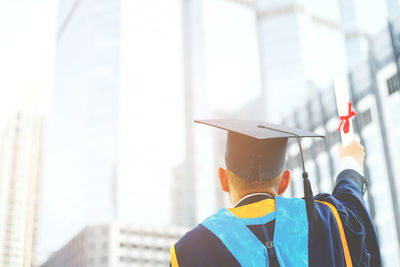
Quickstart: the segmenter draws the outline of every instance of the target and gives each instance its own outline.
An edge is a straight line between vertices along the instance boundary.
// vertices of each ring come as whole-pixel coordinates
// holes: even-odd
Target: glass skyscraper
[[[40,92],[37,88],[30,88],[25,94],[23,101],[23,105],[11,116],[5,129],[0,136],[0,267],[6,267],[10,266],[21,267],[36,266],[38,263],[38,240],[41,202],[43,163],[44,131],[46,123],[45,116],[41,111]]]
[[[169,222],[170,211],[169,202],[160,200],[169,199],[170,168],[180,162],[176,158],[183,154],[183,126],[177,125],[183,118],[182,112],[181,49],[181,22],[179,1],[149,1],[141,2],[126,0],[75,1],[61,0],[59,6],[59,20],[55,68],[55,79],[47,138],[46,148],[42,227],[41,242],[41,257],[45,258],[58,249],[86,225],[106,223],[116,219],[127,222],[160,224]],[[153,20],[156,11],[161,20]]]
[[[347,65],[344,35],[340,26],[340,13],[338,1],[334,0],[324,1],[300,1],[296,0],[280,1],[261,1],[254,1],[254,7],[257,14],[257,22],[262,75],[263,81],[266,115],[269,121],[276,122],[296,105],[298,100],[311,93],[310,84],[320,87],[327,87],[334,74],[346,71]]]
[[[354,122],[354,128],[366,150],[366,158],[363,170],[365,176],[369,184],[369,190],[365,197],[378,233],[384,266],[396,266],[400,264],[399,244],[400,239],[399,194],[399,175],[398,166],[400,162],[397,152],[399,147],[398,128],[400,121],[399,113],[400,100],[399,71],[397,67],[399,46],[397,38],[400,24],[397,22],[390,25],[374,37],[369,45],[371,47],[367,57],[349,73],[348,78],[351,90],[351,98],[358,114]],[[319,93],[308,101],[306,105],[295,111],[284,123],[287,124],[319,132],[326,135],[325,140],[309,140],[309,146],[304,149],[304,155],[307,169],[312,179],[314,193],[323,192],[330,192],[334,178],[338,169],[337,151],[340,140],[339,133],[336,129],[339,123],[335,102],[334,92],[332,88]],[[288,168],[293,169],[295,174],[291,189],[288,195],[301,197],[303,193],[298,155],[294,154],[289,156],[288,163]]]
[[[46,149],[43,205],[44,205],[41,240],[42,253],[47,255],[60,247],[87,224],[106,222],[113,217],[112,197],[112,182],[116,172],[117,164],[119,116],[119,87],[120,1],[104,1],[60,1],[59,10],[59,22],[56,51],[55,72],[55,82],[52,98],[52,105],[49,120]]]

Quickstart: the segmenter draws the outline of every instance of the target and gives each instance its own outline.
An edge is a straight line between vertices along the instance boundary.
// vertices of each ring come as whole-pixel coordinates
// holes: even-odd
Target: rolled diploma
[[[347,116],[349,111],[348,110],[349,101],[348,88],[347,77],[344,75],[339,75],[341,76],[336,76],[334,80],[334,86],[336,98],[337,108],[339,116]],[[342,144],[345,146],[349,144],[354,138],[352,119],[350,119],[349,131],[347,134],[343,132],[343,124],[341,129],[340,129]]]

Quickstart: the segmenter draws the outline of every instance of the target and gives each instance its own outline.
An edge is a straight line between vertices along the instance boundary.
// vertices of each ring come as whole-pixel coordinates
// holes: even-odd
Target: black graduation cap
[[[227,140],[226,153],[225,158],[227,167],[234,173],[240,177],[247,180],[266,180],[274,178],[281,173],[284,169],[286,161],[286,154],[288,138],[296,138],[299,147],[303,171],[302,178],[303,176],[304,189],[308,220],[316,220],[316,213],[313,199],[313,195],[307,172],[305,170],[300,138],[307,137],[324,137],[324,136],[303,130],[265,122],[261,121],[237,120],[233,119],[221,119],[219,120],[196,120],[195,122],[200,123],[228,131]]]

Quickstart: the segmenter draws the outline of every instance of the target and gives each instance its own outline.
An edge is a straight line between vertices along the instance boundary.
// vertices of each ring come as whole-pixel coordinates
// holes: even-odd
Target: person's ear
[[[220,184],[220,188],[221,186],[222,191],[227,192],[229,192],[229,188],[228,177],[227,170],[222,168],[220,168],[218,169],[218,173]]]
[[[286,190],[288,188],[291,177],[291,173],[290,170],[286,170],[282,173],[282,177],[278,190],[278,195],[279,195],[283,194]]]

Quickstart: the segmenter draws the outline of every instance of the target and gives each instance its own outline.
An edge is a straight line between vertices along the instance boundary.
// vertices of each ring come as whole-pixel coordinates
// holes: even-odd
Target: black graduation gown
[[[296,233],[284,237],[283,243],[288,244],[288,248],[274,246],[277,220],[272,217],[262,223],[252,223],[256,218],[244,218],[247,223],[243,224],[257,239],[265,251],[265,266],[381,266],[381,261],[378,243],[375,230],[363,199],[363,189],[365,185],[365,180],[359,173],[353,170],[344,170],[338,175],[336,185],[332,194],[319,194],[314,197],[318,218],[316,222],[312,222],[305,226],[308,230],[306,239],[299,241]],[[248,239],[241,237],[235,240],[213,230],[208,223],[219,216],[213,215],[184,235],[171,249],[171,266],[257,266],[261,263],[253,261],[260,249],[259,245],[253,242],[247,244],[255,244],[254,249],[246,252],[250,245],[242,246],[242,250],[237,248]],[[235,209],[245,208],[251,210],[254,205],[271,205],[265,204],[275,200],[265,200],[266,195],[257,195],[248,198],[241,202],[240,207],[229,210],[223,209],[218,212],[235,213]],[[290,248],[290,244],[297,242],[302,242],[305,252],[298,259],[306,257],[304,262],[289,261],[296,257],[295,250],[284,252]],[[221,231],[235,235],[234,231],[246,228],[235,228],[235,223],[230,223],[229,218],[236,219],[228,216],[228,220],[216,222],[224,225]],[[302,200],[293,198],[288,200],[294,203],[305,202]],[[288,223],[296,223],[296,216],[292,216],[293,221]],[[299,209],[299,217],[306,216]],[[263,217],[267,217],[274,212],[271,212]]]

